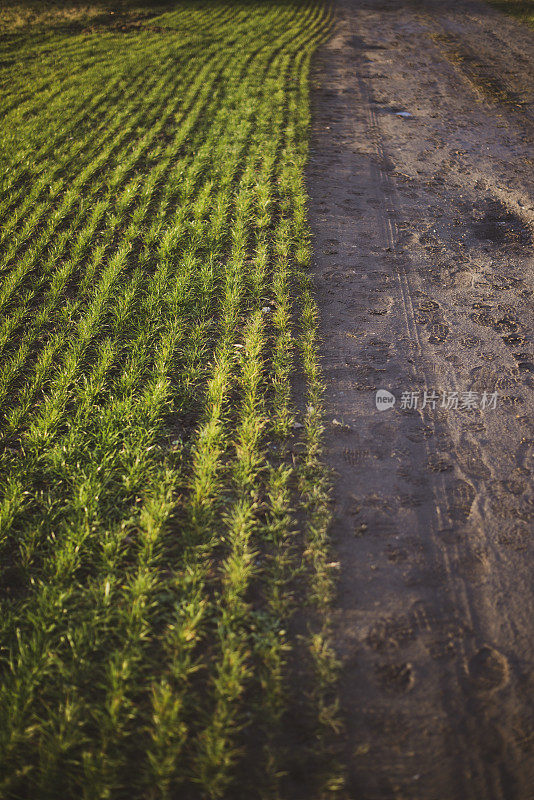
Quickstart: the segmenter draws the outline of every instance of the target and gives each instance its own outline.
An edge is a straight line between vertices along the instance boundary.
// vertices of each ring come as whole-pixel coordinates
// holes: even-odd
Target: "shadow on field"
[[[159,0],[159,2],[119,2],[83,2],[79,0],[59,0],[44,4],[35,0],[5,0],[1,3],[2,19],[0,25],[1,32],[8,35],[33,34],[42,32],[71,34],[90,33],[109,30],[115,32],[134,30],[149,20],[172,9],[174,3],[170,0]]]

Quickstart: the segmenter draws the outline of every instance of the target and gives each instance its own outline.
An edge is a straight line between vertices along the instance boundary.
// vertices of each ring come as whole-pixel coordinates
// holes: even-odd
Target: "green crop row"
[[[329,27],[329,14],[321,4],[294,0],[183,2],[158,17],[118,33],[110,27],[84,33],[16,34],[6,43],[0,140],[0,401],[0,676],[0,797],[158,798],[289,797],[297,780],[309,798],[334,795],[343,783],[331,752],[331,734],[338,725],[334,686],[336,663],[329,644],[328,482],[321,461],[321,385],[315,349],[316,312],[308,276],[310,250],[303,179],[309,120],[308,78],[311,54]]]

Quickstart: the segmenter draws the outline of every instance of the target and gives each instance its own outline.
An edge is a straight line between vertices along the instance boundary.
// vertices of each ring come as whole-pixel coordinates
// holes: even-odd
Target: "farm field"
[[[0,0],[0,800],[531,800],[534,783],[534,481],[533,161],[534,53],[532,0],[98,0]]]
[[[321,461],[321,385],[316,356],[316,309],[308,280],[310,254],[303,175],[309,121],[308,76],[311,55],[331,23],[325,7],[313,2],[198,2],[179,0],[164,7],[94,6],[4,4],[1,55],[0,207],[1,491],[0,522],[0,797],[68,798],[275,797],[284,785],[290,796],[325,796],[341,782],[330,751],[329,736],[337,727],[334,681],[337,668],[329,644],[328,605],[333,591],[327,539],[328,479]]]

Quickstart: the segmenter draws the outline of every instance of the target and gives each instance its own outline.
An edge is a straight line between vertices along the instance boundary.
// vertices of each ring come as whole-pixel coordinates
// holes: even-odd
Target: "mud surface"
[[[533,240],[532,163],[532,109],[534,49],[531,31],[479,2],[339,0],[333,34],[316,59],[313,138],[308,178],[328,410],[327,457],[335,471],[334,542],[341,568],[334,637],[343,665],[341,692],[345,725],[348,797],[363,800],[527,800],[534,797],[534,493],[532,452],[534,444]],[[397,397],[393,409],[376,410],[375,390],[387,389]],[[419,408],[402,407],[402,393],[415,393]]]

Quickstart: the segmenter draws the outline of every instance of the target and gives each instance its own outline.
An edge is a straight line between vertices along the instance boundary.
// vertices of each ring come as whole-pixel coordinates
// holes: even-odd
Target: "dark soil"
[[[345,759],[349,766],[346,797],[363,800],[528,800],[534,797],[534,503],[533,278],[531,254],[534,217],[532,197],[532,86],[534,47],[530,30],[494,9],[475,1],[339,0],[334,31],[316,61],[313,142],[308,176],[328,408],[327,457],[335,472],[333,541],[342,566],[335,619],[335,642],[343,664],[341,696],[345,727]],[[374,397],[377,389],[386,389],[397,397],[393,408],[378,412]],[[416,392],[419,408],[402,408],[402,392]],[[497,393],[496,408],[481,408],[484,393]],[[466,392],[477,392],[475,407],[461,407]],[[457,391],[459,408],[441,403]]]

